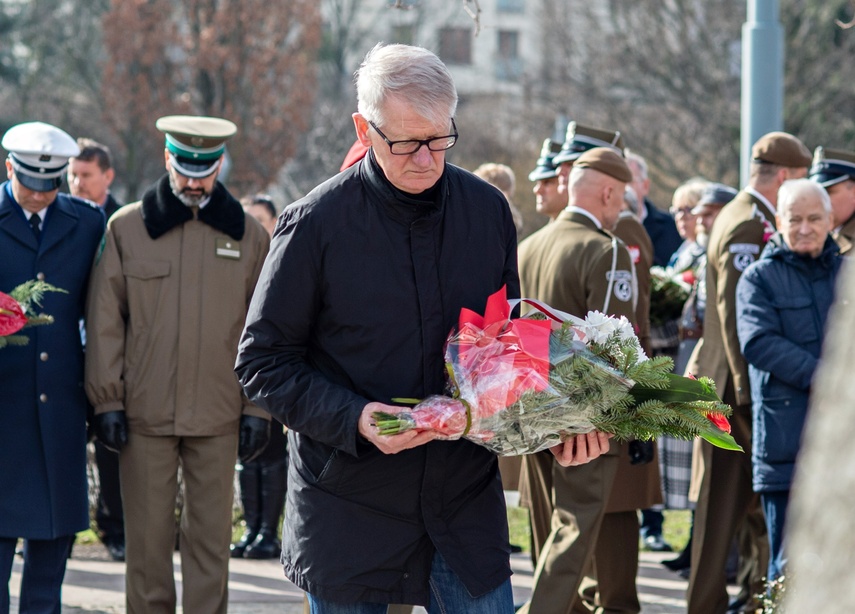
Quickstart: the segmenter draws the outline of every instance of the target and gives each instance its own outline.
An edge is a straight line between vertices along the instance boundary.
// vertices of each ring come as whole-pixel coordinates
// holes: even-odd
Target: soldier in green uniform
[[[813,163],[808,174],[809,178],[823,186],[829,195],[832,205],[834,229],[833,236],[840,247],[840,254],[849,255],[855,241],[855,152],[821,147],[817,147],[814,153]]]
[[[576,158],[567,180],[570,205],[551,223],[521,243],[519,254],[523,295],[541,300],[557,308],[582,317],[591,309],[635,321],[635,283],[631,258],[625,245],[607,230],[614,226],[623,207],[624,190],[632,175],[618,150],[611,147],[594,147]],[[543,614],[585,610],[578,597],[579,586],[587,573],[598,579],[599,602],[606,606],[634,601],[639,611],[635,580],[637,570],[638,520],[635,509],[655,502],[634,499],[635,488],[617,487],[616,477],[626,454],[626,446],[613,442],[609,453],[580,471],[552,468],[552,494],[555,507],[552,517],[552,529],[544,544],[535,572],[535,583],[531,600],[519,611]],[[658,492],[658,474],[653,479]]]
[[[778,188],[788,179],[804,177],[811,162],[811,152],[794,136],[781,132],[771,132],[762,137],[752,146],[752,159],[748,185],[721,211],[712,228],[707,254],[706,283],[708,302],[704,318],[704,335],[689,360],[687,372],[714,378],[719,396],[735,410],[730,420],[734,437],[744,450],[744,454],[728,453],[707,443],[701,445],[702,476],[694,523],[691,571],[687,596],[689,614],[722,614],[729,609],[724,570],[730,545],[738,528],[745,519],[760,515],[759,499],[752,490],[751,445],[751,399],[746,363],[740,351],[736,328],[736,284],[743,271],[758,258],[768,238],[775,230],[775,217]],[[753,522],[749,525],[758,529],[752,540],[755,585],[746,597],[763,591],[761,579],[767,565],[768,548],[765,537],[765,527]],[[740,612],[741,604],[733,603],[731,610]],[[746,548],[741,548],[741,557],[747,558]]]

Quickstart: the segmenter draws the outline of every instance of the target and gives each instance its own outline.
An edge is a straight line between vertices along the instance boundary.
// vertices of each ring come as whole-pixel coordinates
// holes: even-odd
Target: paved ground
[[[63,591],[63,614],[124,614],[124,564],[111,561],[101,545],[84,546],[76,545],[72,557],[69,561]],[[229,587],[229,613],[234,614],[302,614],[302,592],[283,577],[281,566],[275,561],[257,561],[237,559],[231,561]],[[686,581],[662,566],[659,561],[675,556],[671,553],[654,553],[642,552],[637,586],[642,603],[642,614],[681,614],[685,612],[685,595]],[[514,591],[517,602],[524,601],[530,593],[533,573],[528,554],[517,554],[512,557]],[[16,558],[11,581],[12,611],[17,613],[17,601],[22,561]],[[180,591],[180,561],[176,553],[175,561],[176,579]],[[418,608],[415,613],[423,613],[424,609]]]

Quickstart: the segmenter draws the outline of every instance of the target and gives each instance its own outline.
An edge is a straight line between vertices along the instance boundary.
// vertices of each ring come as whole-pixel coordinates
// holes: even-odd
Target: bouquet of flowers
[[[66,291],[55,287],[43,281],[32,280],[18,286],[8,294],[0,292],[0,348],[10,345],[26,345],[29,341],[29,336],[14,334],[26,327],[53,323],[53,316],[34,313],[35,306],[40,306],[44,293],[49,291],[66,293]]]
[[[652,326],[659,326],[679,319],[686,301],[691,291],[691,283],[687,282],[684,275],[674,277],[661,267],[654,266],[650,268],[651,278],[651,293],[650,322]]]
[[[450,334],[445,350],[450,396],[432,396],[423,400],[393,399],[416,406],[400,413],[374,412],[373,417],[382,435],[393,435],[409,430],[434,430],[447,440],[464,437],[501,455],[530,454],[558,444],[570,436],[595,430],[613,434],[620,442],[634,438],[646,440],[663,435],[689,440],[699,436],[724,449],[742,450],[731,436],[727,417],[732,409],[720,401],[710,378],[684,378],[671,373],[673,364],[669,357],[646,358],[628,320],[590,311],[584,321],[534,301],[524,301],[538,308],[534,315],[510,320],[510,307],[503,288],[489,298],[484,316],[463,309],[457,331]]]

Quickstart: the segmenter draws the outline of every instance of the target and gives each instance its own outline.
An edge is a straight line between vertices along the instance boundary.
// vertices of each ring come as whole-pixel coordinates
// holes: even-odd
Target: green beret
[[[623,157],[610,148],[602,147],[597,147],[588,150],[581,154],[574,162],[574,168],[589,168],[603,173],[623,183],[630,183],[633,178],[632,172]]]
[[[793,135],[783,132],[771,132],[761,137],[752,147],[752,159],[756,162],[775,164],[789,168],[810,167],[812,158],[811,153],[803,143]]]

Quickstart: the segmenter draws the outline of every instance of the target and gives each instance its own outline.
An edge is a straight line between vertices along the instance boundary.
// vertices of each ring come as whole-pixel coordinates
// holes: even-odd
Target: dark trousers
[[[99,538],[106,544],[119,544],[124,545],[124,531],[123,510],[120,487],[118,454],[107,449],[97,438],[94,442],[96,463],[99,479],[99,490],[95,517]]]
[[[49,540],[41,540],[29,539],[24,541],[24,563],[20,593],[19,610],[20,614],[61,614],[61,588],[65,572],[67,559],[75,536],[71,535]],[[0,538],[0,614],[8,614],[10,610],[10,600],[9,585],[17,538]]]

